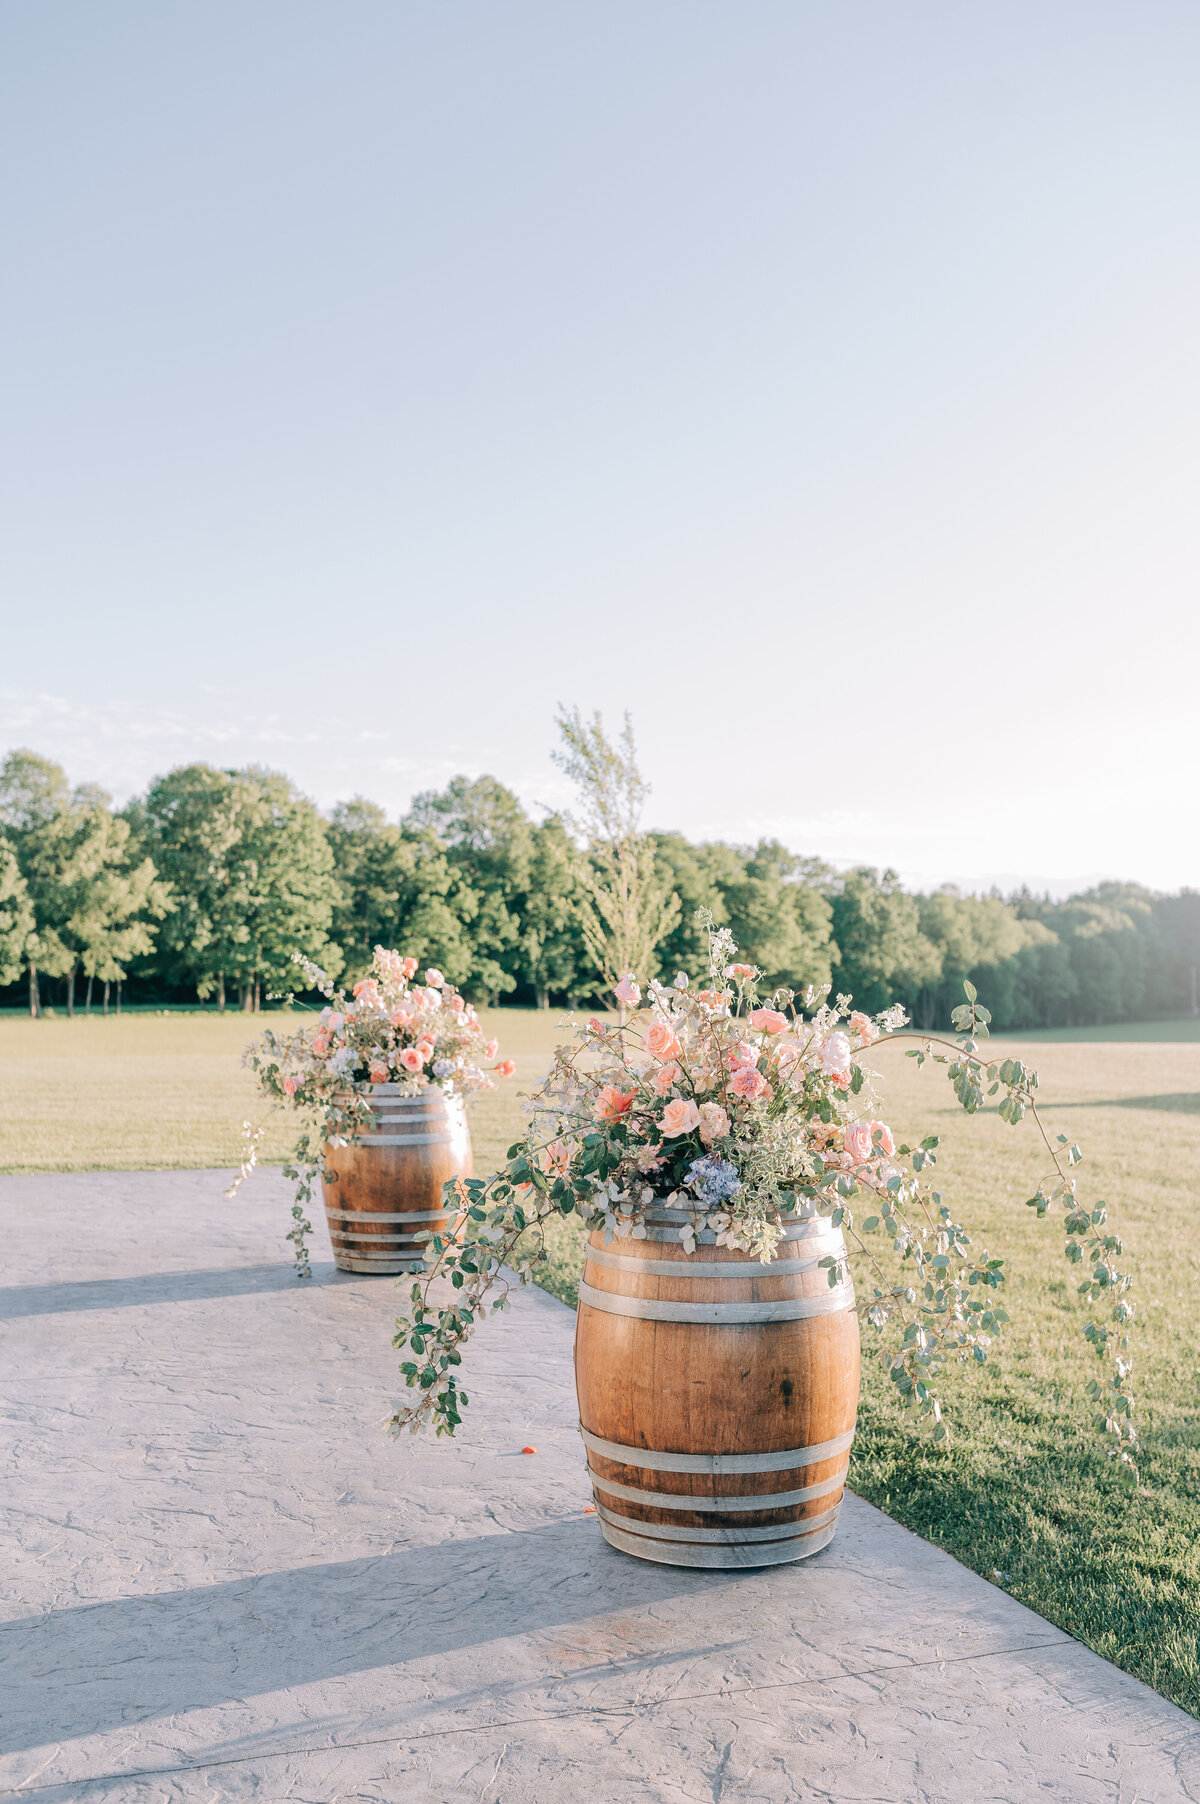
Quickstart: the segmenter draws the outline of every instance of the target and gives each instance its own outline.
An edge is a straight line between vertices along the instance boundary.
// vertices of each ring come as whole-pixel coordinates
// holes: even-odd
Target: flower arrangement
[[[402,1375],[419,1396],[388,1423],[393,1434],[433,1421],[438,1433],[453,1433],[467,1400],[456,1380],[462,1345],[483,1313],[504,1306],[512,1276],[525,1283],[541,1256],[545,1219],[574,1213],[606,1239],[646,1238],[645,1213],[652,1204],[691,1211],[679,1238],[689,1253],[700,1229],[714,1230],[717,1244],[750,1250],[766,1267],[773,1260],[786,1214],[819,1212],[845,1231],[855,1263],[866,1266],[870,1282],[856,1285],[869,1326],[879,1335],[899,1400],[929,1416],[935,1440],[947,1439],[937,1380],[953,1359],[986,1360],[991,1339],[1009,1319],[1001,1304],[1004,1262],[975,1247],[927,1175],[936,1163],[937,1136],[899,1145],[879,1111],[866,1055],[901,1037],[920,1040],[907,1056],[944,1063],[961,1106],[970,1114],[1001,1091],[1000,1115],[1014,1125],[1030,1113],[1042,1132],[1051,1167],[1030,1203],[1041,1216],[1063,1204],[1069,1260],[1091,1267],[1080,1288],[1087,1299],[1110,1301],[1112,1326],[1090,1322],[1084,1333],[1112,1372],[1089,1388],[1123,1471],[1135,1472],[1126,1326],[1134,1311],[1118,1238],[1105,1232],[1105,1208],[1080,1202],[1072,1170],[1080,1150],[1048,1135],[1036,1110],[1037,1077],[1019,1061],[988,1062],[979,1051],[990,1018],[970,984],[954,1019],[957,1041],[902,1035],[904,1012],[898,1006],[871,1017],[822,992],[777,990],[762,1000],[755,966],[737,962],[733,938],[708,918],[710,967],[707,985],[696,990],[686,974],[642,989],[631,972],[614,987],[625,1021],[590,1020],[560,1049],[546,1081],[525,1106],[530,1125],[500,1173],[489,1179],[454,1180],[451,1187],[475,1234],[463,1244],[433,1235],[436,1264],[411,1291],[411,1313],[396,1323]],[[430,1285],[448,1276],[459,1297],[440,1307],[431,1300]],[[824,1258],[831,1288],[844,1280],[846,1259]],[[870,1212],[855,1218],[860,1197]]]
[[[512,1078],[516,1069],[512,1059],[498,1060],[498,1042],[486,1036],[475,1009],[437,969],[426,970],[423,984],[416,982],[417,959],[376,946],[370,971],[347,998],[318,966],[296,955],[309,983],[327,999],[315,1020],[286,1037],[269,1029],[247,1048],[243,1060],[254,1072],[265,1095],[297,1112],[303,1121],[291,1162],[283,1169],[298,1184],[291,1234],[301,1277],[310,1275],[305,1236],[313,1230],[304,1213],[321,1170],[324,1145],[342,1146],[370,1123],[369,1097],[375,1084],[396,1085],[401,1094],[416,1094],[433,1085],[464,1099],[495,1087],[495,1077]],[[262,1130],[246,1126],[252,1142],[235,1190],[253,1168],[256,1142]]]

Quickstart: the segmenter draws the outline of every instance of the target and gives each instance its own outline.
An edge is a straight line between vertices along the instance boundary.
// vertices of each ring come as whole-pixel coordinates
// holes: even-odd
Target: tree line
[[[753,846],[692,842],[679,833],[640,830],[641,783],[630,734],[614,746],[576,714],[563,718],[560,763],[577,784],[581,815],[533,821],[511,791],[493,777],[456,777],[443,790],[420,793],[400,821],[360,796],[322,813],[284,775],[257,767],[228,771],[197,762],[171,771],[119,811],[96,785],[71,786],[60,766],[29,751],[13,751],[0,766],[0,1003],[30,1008],[107,1008],[115,998],[161,1004],[195,1000],[251,1010],[296,987],[296,950],[346,981],[362,975],[378,942],[437,966],[476,1001],[586,1006],[625,960],[645,976],[703,969],[705,938],[697,913],[706,908],[772,981],[797,989],[829,983],[869,1012],[901,1001],[920,1027],[944,1026],[969,977],[986,1000],[998,1029],[1104,1023],[1195,1013],[1200,949],[1200,891],[1161,895],[1133,883],[1106,883],[1061,902],[1030,894],[969,896],[948,888],[913,895],[890,870],[837,870],[766,839]]]

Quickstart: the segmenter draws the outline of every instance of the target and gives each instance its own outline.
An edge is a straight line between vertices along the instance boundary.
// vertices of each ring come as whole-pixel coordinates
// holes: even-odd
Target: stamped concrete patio
[[[459,1443],[389,1443],[380,1430],[395,1390],[389,1334],[398,1299],[389,1280],[337,1275],[319,1243],[313,1284],[297,1286],[281,1244],[288,1209],[281,1178],[260,1173],[236,1203],[225,1200],[220,1172],[0,1179],[4,1266],[0,1296],[0,1381],[7,1424],[0,1792],[38,1800],[394,1800],[409,1804],[674,1804],[835,1800],[1109,1804],[1200,1798],[1200,1724],[859,1500],[848,1498],[833,1546],[802,1565],[728,1574],[643,1565],[606,1547],[592,1515],[572,1406],[570,1310],[537,1291],[482,1331],[468,1389],[474,1401]]]

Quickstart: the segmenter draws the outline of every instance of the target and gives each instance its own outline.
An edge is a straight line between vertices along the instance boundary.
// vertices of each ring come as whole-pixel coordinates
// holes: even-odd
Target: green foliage
[[[769,1269],[785,1217],[806,1202],[847,1235],[850,1250],[822,1259],[831,1288],[846,1282],[851,1262],[859,1267],[858,1304],[877,1336],[898,1403],[926,1418],[935,1444],[949,1441],[941,1394],[951,1365],[986,1364],[993,1341],[1011,1319],[1000,1293],[1006,1277],[1003,1260],[972,1249],[972,1238],[926,1175],[936,1164],[939,1135],[898,1147],[884,1122],[865,1122],[848,1098],[870,1092],[861,1054],[899,1038],[900,1009],[869,1019],[844,996],[804,1017],[791,991],[778,989],[759,1007],[759,971],[736,961],[733,935],[701,911],[709,942],[708,989],[697,990],[682,975],[671,988],[650,980],[643,1010],[613,1033],[599,1021],[578,1029],[527,1108],[528,1128],[495,1177],[445,1187],[477,1232],[464,1243],[434,1236],[432,1267],[412,1292],[412,1313],[398,1320],[393,1345],[412,1355],[399,1369],[417,1398],[396,1410],[388,1426],[395,1435],[432,1422],[438,1434],[453,1434],[461,1419],[457,1369],[464,1344],[488,1306],[502,1307],[513,1274],[524,1284],[550,1259],[546,1225],[575,1215],[604,1236],[644,1237],[646,1212],[666,1199],[687,1218],[679,1242],[690,1253],[702,1229],[716,1230],[723,1244],[748,1247]],[[999,1114],[1012,1125],[1031,1115],[1051,1164],[1032,1201],[1040,1218],[1056,1208],[1064,1216],[1067,1261],[1089,1267],[1078,1294],[1108,1311],[1083,1331],[1103,1370],[1086,1388],[1118,1469],[1130,1484],[1137,1482],[1128,1328],[1134,1313],[1120,1239],[1106,1231],[1106,1206],[1082,1202],[1072,1172],[1083,1156],[1065,1135],[1052,1142],[1036,1105],[1037,1076],[1018,1059],[985,1062],[978,1053],[991,1017],[968,979],[954,1019],[958,1042],[926,1040],[910,1056],[944,1065],[959,1103],[969,1115],[1002,1090]],[[447,1277],[462,1299],[439,1307],[430,1300],[430,1285]],[[864,1194],[873,1210],[858,1225],[852,1203]],[[626,999],[636,1009],[642,993],[631,981]]]
[[[25,967],[28,943],[34,927],[34,913],[26,882],[21,873],[15,850],[0,837],[0,985],[12,983]]]
[[[112,814],[108,795],[91,784],[70,790],[60,767],[27,751],[11,753],[0,768],[0,816],[19,869],[20,888],[8,881],[14,910],[10,959],[29,968],[31,1008],[38,1012],[37,971],[68,978],[68,1010],[73,1010],[75,977],[80,964],[88,978],[121,981],[130,960],[150,953],[158,921],[169,911],[170,895],[149,858],[139,856],[127,820]],[[17,931],[20,919],[28,916],[22,936]]]
[[[238,984],[244,1006],[256,1006],[264,986],[286,990],[293,975],[292,956],[298,951],[336,973],[341,963],[341,952],[328,935],[339,890],[326,825],[313,805],[282,775],[255,767],[239,772],[198,764],[177,769],[152,784],[146,797],[126,810],[129,823],[173,891],[174,905],[161,935],[161,955],[169,968],[186,976],[202,998],[217,993],[223,1003],[227,981]]]
[[[1108,883],[1061,903],[1031,896],[966,896],[947,886],[924,896],[904,892],[894,872],[860,868],[839,874],[770,840],[746,847],[640,829],[646,795],[629,723],[615,741],[577,712],[561,713],[559,763],[577,787],[577,814],[532,822],[511,790],[491,776],[455,776],[443,790],[420,793],[399,824],[362,796],[337,805],[326,820],[277,773],[193,765],[171,771],[114,818],[101,791],[70,787],[60,767],[29,752],[13,752],[0,769],[0,827],[16,858],[34,930],[0,927],[23,951],[0,954],[0,979],[13,983],[12,958],[44,979],[132,979],[142,994],[223,996],[234,985],[244,1003],[287,985],[293,949],[352,979],[368,968],[375,944],[402,946],[443,970],[475,1000],[580,1004],[619,971],[695,972],[706,957],[697,910],[728,928],[771,985],[852,994],[869,1013],[899,1001],[922,1030],[945,1029],[967,980],[987,992],[997,1031],[1179,1016],[1200,1002],[1200,892],[1160,896],[1132,884]]]

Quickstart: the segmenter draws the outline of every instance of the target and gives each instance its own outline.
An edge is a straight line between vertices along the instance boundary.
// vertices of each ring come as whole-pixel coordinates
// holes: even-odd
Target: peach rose
[[[319,1033],[314,1036],[313,1043],[313,1050],[317,1055],[323,1055],[328,1051],[329,1043],[329,1037],[324,1033]]]
[[[604,1035],[606,1032],[606,1025],[598,1018],[594,1016],[587,1021],[587,1026],[590,1031],[598,1035]]]
[[[679,1043],[668,1023],[658,1018],[650,1023],[644,1038],[645,1050],[658,1060],[674,1059],[680,1051]]]
[[[652,1079],[652,1086],[656,1093],[661,1096],[666,1094],[681,1076],[681,1067],[672,1059],[659,1067]]]
[[[724,1108],[717,1103],[709,1102],[699,1106],[699,1132],[702,1140],[707,1146],[728,1134],[730,1127],[730,1119]]]
[[[750,1026],[755,1030],[770,1035],[776,1035],[784,1031],[788,1025],[786,1016],[779,1011],[767,1008],[760,1008],[752,1011],[749,1017]]]
[[[490,1061],[496,1058],[498,1051],[498,1040],[492,1037],[485,1045],[483,1052],[483,1057],[485,1061]]]
[[[294,1076],[289,1075],[283,1079],[283,1088],[286,1095],[293,1096],[300,1086],[300,1080]]]
[[[861,1121],[846,1127],[844,1134],[844,1150],[855,1163],[862,1163],[873,1156],[871,1123]]]
[[[700,1111],[696,1104],[689,1099],[678,1098],[667,1104],[659,1124],[663,1137],[676,1137],[693,1131],[698,1127],[700,1120]]]
[[[418,1072],[422,1069],[423,1061],[419,1052],[413,1047],[407,1047],[399,1054],[399,1061],[403,1068],[412,1074]]]
[[[870,1046],[879,1036],[879,1031],[871,1018],[859,1011],[854,1011],[850,1016],[848,1025],[850,1032],[858,1038],[862,1046]]]
[[[825,1039],[820,1050],[821,1063],[827,1075],[839,1079],[843,1077],[848,1078],[851,1062],[851,1047],[847,1034],[836,1030]]]
[[[726,1062],[731,1070],[736,1070],[742,1066],[749,1066],[756,1067],[759,1054],[759,1049],[745,1042],[740,1042],[736,1048],[729,1048],[726,1055]]]
[[[596,1104],[596,1116],[599,1121],[615,1122],[629,1112],[634,1098],[634,1092],[624,1093],[616,1085],[607,1085],[600,1091]]]
[[[387,1065],[372,1064],[369,1068],[369,1078],[372,1083],[380,1084],[388,1082],[389,1075]]]
[[[435,968],[428,968],[426,971],[426,984],[436,989],[441,989],[444,985],[446,980],[441,972]]]
[[[895,1141],[890,1129],[885,1123],[873,1120],[870,1124],[873,1146],[874,1150],[890,1160],[895,1151]]]
[[[415,1049],[424,1064],[433,1056],[435,1049],[434,1044],[426,1038],[422,1038],[416,1044]]]
[[[734,964],[727,968],[724,975],[743,980],[749,980],[753,978],[756,968],[747,964]]]
[[[418,962],[415,957],[405,956],[401,962],[401,970],[405,979],[411,979],[416,973],[418,966]]]
[[[614,988],[614,994],[621,1003],[631,1006],[635,1005],[641,1000],[641,991],[632,972],[624,974]]]
[[[731,1094],[753,1100],[769,1092],[770,1087],[766,1079],[751,1065],[740,1065],[734,1071],[729,1080],[728,1087]]]
[[[566,1177],[569,1173],[572,1155],[572,1150],[569,1144],[560,1140],[554,1140],[538,1156],[541,1167],[549,1176]]]
[[[506,1058],[494,1067],[496,1074],[504,1078],[512,1078],[516,1073],[516,1066],[514,1061],[510,1058]]]

